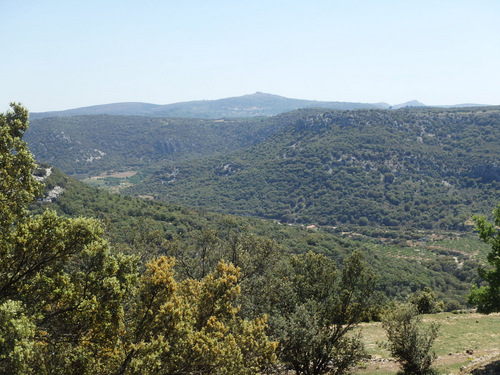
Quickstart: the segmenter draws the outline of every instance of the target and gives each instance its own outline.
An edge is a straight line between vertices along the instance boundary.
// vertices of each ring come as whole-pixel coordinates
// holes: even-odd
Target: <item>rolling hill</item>
[[[25,137],[38,162],[47,162],[59,168],[69,175],[84,178],[112,170],[119,171],[154,169],[172,162],[222,153],[228,153],[260,142],[287,124],[281,120],[260,118],[223,120],[157,118],[133,116],[88,115],[83,116],[44,118],[32,120]]]
[[[30,118],[34,119],[48,117],[64,117],[80,115],[97,115],[102,114],[127,116],[132,115],[138,116],[161,117],[206,118],[236,118],[260,116],[270,116],[302,108],[322,108],[344,110],[375,108],[388,108],[389,104],[383,103],[370,104],[366,103],[332,102],[286,98],[281,96],[258,92],[250,95],[213,100],[205,100],[184,102],[162,105],[143,103],[117,103],[92,106],[61,111],[33,113]]]
[[[398,110],[374,110],[332,111],[321,109],[302,109],[275,116],[240,119],[181,119],[101,115],[35,119],[25,136],[38,161],[51,163],[71,175],[81,178],[119,171],[137,173],[132,185],[121,191],[127,194],[148,196],[192,207],[200,207],[220,212],[273,219],[286,223],[334,226],[358,226],[366,230],[376,227],[438,230],[442,229],[465,230],[472,213],[487,214],[500,200],[500,152],[498,142],[500,135],[500,111],[499,107],[453,108],[406,107]]]
[[[450,109],[408,108],[395,111],[379,110],[335,111],[305,110],[287,114],[288,125],[265,140],[236,153],[168,165],[152,178],[124,191],[130,194],[147,194],[159,199],[221,212],[275,219],[285,223],[316,224],[332,226],[343,225],[398,227],[421,229],[466,229],[466,222],[474,213],[487,214],[500,200],[500,108]]]

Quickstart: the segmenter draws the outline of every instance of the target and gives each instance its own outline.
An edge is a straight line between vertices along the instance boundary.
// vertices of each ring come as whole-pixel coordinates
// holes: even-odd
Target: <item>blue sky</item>
[[[12,100],[21,102],[32,111],[58,110],[98,104],[129,101],[162,104],[191,100],[212,99],[250,94],[258,91],[296,98],[335,101],[399,103],[414,99],[430,105],[469,103],[500,104],[500,1],[352,0],[264,1],[258,0],[206,1],[48,0],[0,0],[0,110],[4,111]]]

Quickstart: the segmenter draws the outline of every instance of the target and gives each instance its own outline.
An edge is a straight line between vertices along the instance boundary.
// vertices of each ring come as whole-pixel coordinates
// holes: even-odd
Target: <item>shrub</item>
[[[416,307],[410,304],[404,304],[395,309],[388,312],[383,318],[383,327],[386,332],[389,341],[380,345],[390,351],[391,353],[401,365],[403,370],[400,374],[411,375],[433,375],[438,373],[431,366],[436,357],[435,353],[431,351],[432,346],[438,335],[439,326],[435,324],[431,324],[428,328],[423,326],[421,318]]]

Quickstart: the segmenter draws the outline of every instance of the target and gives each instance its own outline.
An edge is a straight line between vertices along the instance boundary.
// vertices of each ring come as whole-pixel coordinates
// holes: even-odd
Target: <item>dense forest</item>
[[[220,248],[228,241],[247,244],[270,241],[285,254],[305,254],[311,251],[324,255],[341,264],[354,250],[361,250],[378,276],[375,288],[390,300],[396,298],[402,300],[409,294],[430,285],[445,302],[445,309],[451,310],[465,306],[465,298],[471,282],[478,283],[476,268],[483,259],[488,248],[483,248],[472,234],[456,241],[453,231],[434,240],[428,239],[422,241],[423,234],[397,231],[389,232],[375,232],[365,236],[358,235],[353,237],[334,230],[318,230],[297,226],[280,225],[271,221],[219,214],[204,210],[195,210],[164,202],[148,200],[113,194],[90,186],[66,176],[56,169],[52,169],[52,173],[45,180],[47,194],[57,186],[65,191],[51,203],[40,200],[31,205],[32,213],[41,213],[49,207],[65,217],[87,216],[100,219],[105,223],[107,236],[112,244],[126,253],[140,255],[145,261],[157,255],[169,255],[178,257],[185,252],[192,255],[197,253],[200,245],[206,243],[206,255],[212,259],[212,263],[218,260]],[[385,242],[381,243],[377,237],[386,236]],[[412,247],[407,244],[413,242],[417,245]]]
[[[323,111],[302,111],[286,115],[290,125],[256,145],[229,155],[223,155],[194,161],[172,163],[154,176],[126,190],[130,194],[145,194],[173,202],[222,212],[275,219],[285,223],[314,224],[333,226],[358,225],[362,227],[373,226],[409,228],[466,230],[466,221],[474,214],[488,212],[500,199],[500,163],[498,151],[500,112],[497,108],[451,110],[435,109],[416,109],[327,112]]]
[[[125,194],[145,196],[193,207],[202,207],[213,211],[272,219],[285,223],[342,227],[359,226],[362,230],[375,227],[438,230],[469,230],[466,224],[473,214],[488,214],[500,199],[499,189],[500,177],[498,149],[500,110],[495,107],[450,109],[424,108],[406,108],[395,110],[326,111],[317,109],[299,110],[272,117],[209,120],[155,118],[132,116],[82,116],[35,119],[25,137],[39,162],[46,162],[75,177],[86,178],[127,171],[134,176],[124,181],[110,176],[105,182],[114,185]]]

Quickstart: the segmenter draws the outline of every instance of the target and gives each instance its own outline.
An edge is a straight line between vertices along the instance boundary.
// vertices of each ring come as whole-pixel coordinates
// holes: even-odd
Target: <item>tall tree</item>
[[[0,224],[1,236],[0,240],[6,241],[12,225],[22,217],[26,212],[27,203],[28,205],[42,189],[42,185],[32,176],[32,172],[35,167],[35,163],[26,143],[22,139],[24,134],[28,127],[28,112],[25,108],[18,104],[11,104],[12,110],[4,114],[0,114]]]
[[[489,284],[481,287],[474,286],[468,298],[468,302],[477,307],[478,312],[487,314],[496,312],[500,312],[500,222],[500,205],[493,211],[494,217],[494,223],[490,223],[483,217],[475,216],[474,219],[479,236],[482,241],[491,245],[491,250],[487,257],[487,261],[491,267],[490,268],[480,267],[478,270],[479,276]]]
[[[0,341],[6,344],[0,357],[0,372],[11,373],[25,373],[36,368],[38,373],[71,374],[100,373],[107,365],[107,355],[112,352],[122,333],[123,302],[135,276],[135,262],[132,257],[112,256],[109,246],[103,238],[103,232],[99,223],[91,219],[64,219],[49,211],[34,217],[27,215],[27,206],[42,189],[42,185],[34,179],[32,174],[35,164],[32,156],[22,138],[28,126],[28,111],[19,105],[12,103],[12,110],[0,116],[0,318],[5,323],[0,333]]]
[[[276,306],[271,326],[280,343],[278,354],[282,362],[297,374],[313,375],[324,374],[344,374],[364,356],[363,346],[358,336],[350,334],[359,322],[369,313],[374,285],[374,276],[363,261],[360,253],[356,252],[344,262],[342,271],[338,272],[334,262],[322,255],[310,253],[292,257],[288,268],[283,276],[279,278],[278,295],[276,298]]]

